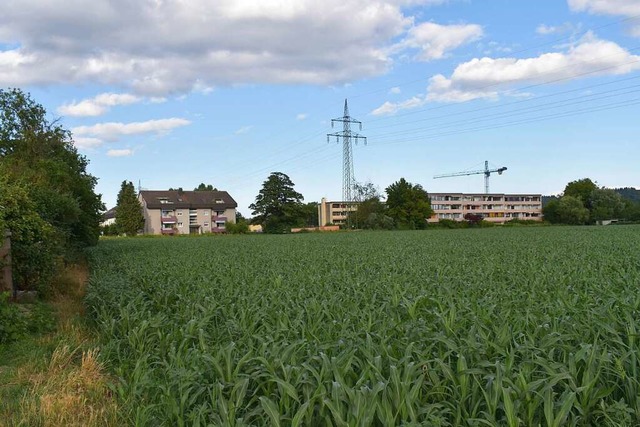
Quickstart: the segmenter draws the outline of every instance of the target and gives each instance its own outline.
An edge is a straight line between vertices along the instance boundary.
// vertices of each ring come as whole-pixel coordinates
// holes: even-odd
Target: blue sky
[[[63,1],[7,0],[0,21],[0,87],[21,87],[73,133],[78,150],[87,157],[107,207],[113,207],[122,180],[139,181],[146,189],[193,188],[202,181],[231,192],[244,215],[271,171],[287,173],[308,202],[342,197],[342,145],[327,141],[331,119],[342,116],[344,98],[348,98],[351,115],[361,121],[369,144],[354,146],[355,179],[385,187],[402,177],[431,191],[483,192],[482,175],[433,180],[433,175],[482,168],[486,159],[493,167],[508,166],[504,175],[491,177],[491,192],[559,193],[568,181],[588,177],[607,187],[640,186],[637,120],[640,107],[640,3],[636,0],[324,0],[227,0]]]

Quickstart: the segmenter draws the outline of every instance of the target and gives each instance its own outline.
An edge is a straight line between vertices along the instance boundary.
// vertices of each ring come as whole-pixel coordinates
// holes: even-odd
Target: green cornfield
[[[102,339],[101,355],[115,379],[114,391],[129,424],[159,426],[640,426],[640,226],[613,226],[609,227],[538,227],[258,236],[220,236],[189,238],[114,239],[101,242],[90,254],[92,272],[86,299],[88,312]]]

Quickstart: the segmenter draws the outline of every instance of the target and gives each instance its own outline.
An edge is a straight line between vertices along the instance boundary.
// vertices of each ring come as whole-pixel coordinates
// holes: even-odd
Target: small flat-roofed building
[[[357,211],[358,202],[329,201],[325,198],[322,198],[320,204],[318,204],[318,226],[321,227],[328,225],[342,225],[346,223],[349,213]]]

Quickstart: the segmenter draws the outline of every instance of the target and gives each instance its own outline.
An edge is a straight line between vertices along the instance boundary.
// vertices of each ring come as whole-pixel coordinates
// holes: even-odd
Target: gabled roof
[[[116,209],[115,207],[108,210],[104,213],[102,215],[102,221],[104,221],[115,218],[116,213]]]
[[[180,191],[158,190],[146,190],[139,193],[144,200],[148,209],[185,209],[190,208],[195,209],[202,208],[219,209],[236,208],[238,203],[225,191]]]

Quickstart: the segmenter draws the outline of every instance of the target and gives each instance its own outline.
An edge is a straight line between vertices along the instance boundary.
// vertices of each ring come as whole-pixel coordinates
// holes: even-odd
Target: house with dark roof
[[[102,215],[100,226],[104,227],[110,225],[115,224],[116,209],[115,207],[108,210],[103,214]]]
[[[237,203],[226,191],[176,191],[172,190],[150,191],[146,190],[139,193],[139,199],[142,206],[145,223],[144,234],[196,234],[225,232],[227,222],[235,223]]]

